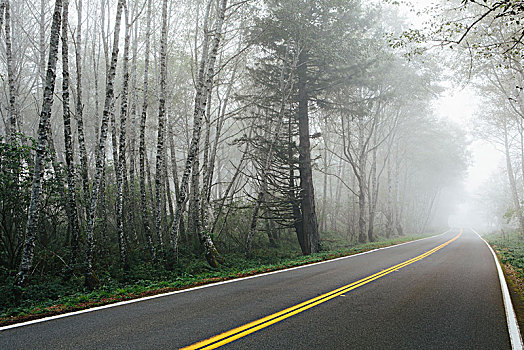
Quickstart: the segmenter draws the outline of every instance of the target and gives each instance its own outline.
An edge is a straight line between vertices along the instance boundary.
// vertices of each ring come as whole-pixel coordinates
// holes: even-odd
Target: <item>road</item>
[[[0,331],[0,349],[65,349],[74,348],[97,349],[175,349],[193,344],[258,320],[260,321],[210,341],[211,346],[222,340],[231,349],[511,349],[501,290],[495,263],[487,245],[472,231],[466,230],[461,234],[456,230],[433,237],[369,253],[310,266],[152,299],[6,330]],[[239,338],[229,343],[236,334]]]

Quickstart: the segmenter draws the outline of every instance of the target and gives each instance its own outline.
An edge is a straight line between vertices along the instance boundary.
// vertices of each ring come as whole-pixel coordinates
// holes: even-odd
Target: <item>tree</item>
[[[193,185],[192,189],[194,194],[193,199],[193,211],[199,214],[199,192],[196,185],[197,181],[197,174],[199,170],[195,165],[196,157],[198,156],[203,116],[205,112],[208,101],[208,97],[211,92],[215,69],[215,64],[221,40],[224,21],[227,8],[227,0],[220,0],[217,12],[217,17],[211,51],[208,56],[208,46],[209,41],[207,29],[207,22],[209,14],[211,1],[210,1],[206,10],[203,52],[200,63],[195,97],[193,127],[192,137],[180,185],[180,194],[178,200],[171,230],[171,237],[172,247],[175,251],[178,245],[180,222],[189,186],[189,175],[193,175],[192,181]],[[218,267],[218,253],[208,232],[202,232],[198,216],[194,215],[193,219],[197,221],[193,223],[199,237],[200,242],[204,248],[207,261],[211,266]]]
[[[105,151],[109,118],[113,104],[114,94],[114,81],[116,73],[116,68],[118,60],[119,43],[120,29],[122,13],[122,9],[124,5],[124,0],[119,0],[117,5],[115,26],[113,42],[113,47],[106,85],[106,92],[104,108],[102,118],[102,122],[100,130],[100,137],[96,157],[96,171],[91,195],[86,238],[86,262],[85,283],[88,288],[93,288],[97,282],[93,275],[93,260],[94,240],[93,235],[94,231],[96,211],[98,202],[98,198],[102,181],[102,175],[105,164]]]
[[[153,243],[146,198],[146,147],[145,142],[146,124],[148,105],[149,70],[150,52],[151,20],[152,0],[148,0],[147,4],[146,25],[145,51],[144,66],[143,95],[143,100],[140,124],[139,147],[139,167],[141,202],[141,213],[142,223],[151,257],[154,259],[156,258],[156,252]]]
[[[128,268],[127,257],[126,239],[124,229],[124,190],[127,170],[126,161],[127,117],[128,105],[129,73],[129,59],[130,37],[129,11],[126,5],[125,10],[125,38],[123,60],[123,80],[121,97],[120,126],[118,150],[118,159],[114,159],[117,176],[117,229],[119,245],[120,257],[121,262],[124,267]]]
[[[521,18],[521,14],[524,10],[524,4],[519,0],[465,0],[458,6],[452,8],[451,11],[444,9],[452,14],[458,15],[458,19],[449,20],[439,24],[435,24],[436,28],[436,34],[445,36],[441,38],[442,44],[455,45],[464,44],[474,50],[489,57],[494,51],[507,57],[522,57],[520,52],[522,48],[524,36],[524,27]],[[496,28],[502,26],[506,28],[504,35],[497,38],[493,35],[492,28]],[[467,12],[467,16],[462,15]]]
[[[7,72],[9,88],[9,95],[10,135],[11,139],[14,139],[14,135],[17,130],[17,125],[19,122],[18,113],[16,104],[17,96],[18,95],[15,83],[15,74],[13,64],[12,44],[11,35],[11,25],[10,4],[9,0],[4,0],[0,5],[0,15],[3,19],[5,13],[5,36],[6,52]]]
[[[55,84],[59,34],[61,20],[62,0],[56,0],[53,15],[53,19],[51,28],[50,45],[46,76],[46,84],[44,90],[43,100],[38,131],[38,137],[34,161],[33,175],[30,204],[28,214],[27,226],[21,264],[17,277],[17,284],[21,285],[25,284],[31,272],[34,255],[34,248],[36,236],[38,228],[38,222],[40,211],[40,206],[42,179],[44,173],[45,161],[48,133],[48,120],[51,115],[51,109],[53,102],[53,96]]]
[[[352,66],[348,54],[349,48],[356,49],[355,42],[357,33],[365,32],[366,28],[359,2],[355,1],[286,1],[266,1],[266,7],[271,10],[267,13],[262,10],[251,35],[254,44],[258,46],[263,53],[270,53],[282,60],[289,48],[291,57],[297,57],[296,67],[293,73],[296,78],[294,91],[291,98],[292,107],[297,129],[293,129],[289,136],[293,141],[295,131],[298,136],[298,150],[299,196],[299,207],[294,207],[295,223],[301,227],[296,231],[304,254],[316,253],[320,248],[320,242],[315,202],[313,179],[313,162],[311,156],[311,110],[327,105],[326,92],[346,79],[352,74]],[[269,65],[260,64],[255,74],[265,74],[265,79],[275,79],[276,74],[268,74],[267,70],[276,70]],[[296,183],[291,171],[289,185]],[[336,42],[344,45],[332,45]],[[295,149],[291,146],[292,154]],[[279,84],[269,83],[274,86]],[[292,161],[293,155],[288,160]]]
[[[75,59],[77,76],[76,81],[76,116],[78,141],[81,167],[81,173],[84,203],[88,202],[87,198],[89,195],[89,186],[88,163],[83,116],[83,112],[84,108],[83,104],[82,71],[82,12],[82,0],[77,0],[77,22],[75,48]]]
[[[62,76],[62,105],[64,125],[64,140],[66,157],[68,205],[68,219],[71,232],[71,264],[76,263],[76,258],[78,251],[79,237],[80,233],[76,197],[76,185],[74,169],[73,148],[72,140],[71,121],[69,101],[69,75],[68,24],[68,16],[69,0],[64,0],[62,18],[62,67],[63,71]]]
[[[160,93],[158,118],[157,145],[155,183],[156,205],[156,231],[158,231],[160,247],[163,248],[163,239],[161,223],[161,209],[164,202],[162,199],[164,191],[170,191],[170,189],[165,187],[164,170],[165,164],[164,145],[165,132],[166,96],[167,64],[167,0],[163,0],[162,5],[162,18],[160,50]]]

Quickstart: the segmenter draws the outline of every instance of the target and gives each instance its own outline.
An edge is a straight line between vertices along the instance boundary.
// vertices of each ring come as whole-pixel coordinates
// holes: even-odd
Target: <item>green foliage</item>
[[[26,224],[31,194],[33,163],[33,158],[36,145],[34,140],[19,134],[12,140],[5,140],[0,137],[0,267],[0,278],[6,278],[13,275],[19,266],[25,234]],[[65,218],[63,193],[64,189],[64,172],[61,163],[53,163],[53,167],[45,169],[42,184],[42,199],[40,209],[41,213],[38,227],[37,244],[42,249],[37,249],[35,255],[35,265],[39,269],[34,271],[43,274],[49,271],[61,272],[64,265],[61,250],[66,242],[67,238],[63,231]],[[45,158],[48,163],[55,157],[47,151]]]
[[[30,199],[32,163],[32,152],[35,148],[35,142],[18,134],[14,140],[7,141],[0,137],[0,248],[0,265],[6,267],[10,271],[16,269],[19,261],[27,216],[27,210]],[[3,270],[0,274],[1,277],[7,271]]]
[[[502,263],[512,265],[518,273],[520,278],[524,278],[524,237],[516,232],[514,233],[507,233],[496,235],[490,235],[486,237],[488,241],[498,252]]]
[[[82,287],[81,278],[74,277],[67,282],[57,277],[52,279],[48,277],[33,281],[32,285],[22,288],[13,285],[14,279],[9,278],[0,285],[0,292],[3,297],[0,300],[0,323],[7,321],[9,317],[79,309],[166,291],[176,289],[287,268],[303,265],[358,253],[419,238],[412,236],[348,247],[339,250],[327,251],[306,256],[300,254],[298,250],[267,249],[258,251],[257,257],[249,259],[242,254],[236,254],[230,253],[224,254],[225,262],[219,269],[213,269],[206,263],[203,257],[182,258],[172,267],[172,271],[166,269],[163,264],[141,264],[133,265],[129,271],[118,270],[106,271],[99,275],[100,285],[97,289],[91,292]]]

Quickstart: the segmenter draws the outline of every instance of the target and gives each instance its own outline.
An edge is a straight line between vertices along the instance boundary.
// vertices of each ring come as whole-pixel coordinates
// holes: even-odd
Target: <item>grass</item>
[[[495,251],[500,261],[503,268],[519,323],[519,326],[522,330],[524,326],[524,236],[518,234],[513,232],[502,234],[491,234],[484,237]]]
[[[0,294],[3,300],[0,306],[0,326],[21,322],[68,312],[76,311],[117,302],[189,288],[206,284],[309,264],[355,254],[379,248],[419,239],[430,235],[406,236],[369,243],[353,245],[305,256],[299,255],[295,252],[274,250],[270,251],[259,251],[256,259],[247,259],[239,255],[224,255],[226,263],[218,269],[211,269],[202,261],[198,261],[186,266],[184,273],[161,273],[156,276],[151,272],[152,266],[142,267],[142,271],[131,271],[132,276],[142,278],[126,283],[118,282],[106,276],[98,289],[90,292],[77,287],[82,283],[81,278],[74,278],[65,285],[59,278],[51,281],[47,280],[24,288],[18,288],[8,283],[0,286]],[[331,248],[337,246],[332,242],[325,248]]]

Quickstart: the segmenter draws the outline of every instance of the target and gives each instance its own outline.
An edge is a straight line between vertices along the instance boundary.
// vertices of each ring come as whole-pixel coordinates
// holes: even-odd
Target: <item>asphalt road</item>
[[[459,238],[431,254],[387,274],[228,344],[224,348],[239,349],[481,349],[511,349],[502,297],[495,262],[486,244],[471,231],[465,230]],[[353,257],[274,274],[210,287],[11,329],[0,331],[0,349],[68,349],[72,348],[93,349],[175,349],[201,341],[332,291],[423,254],[455,237],[459,233],[455,231],[434,237]]]

